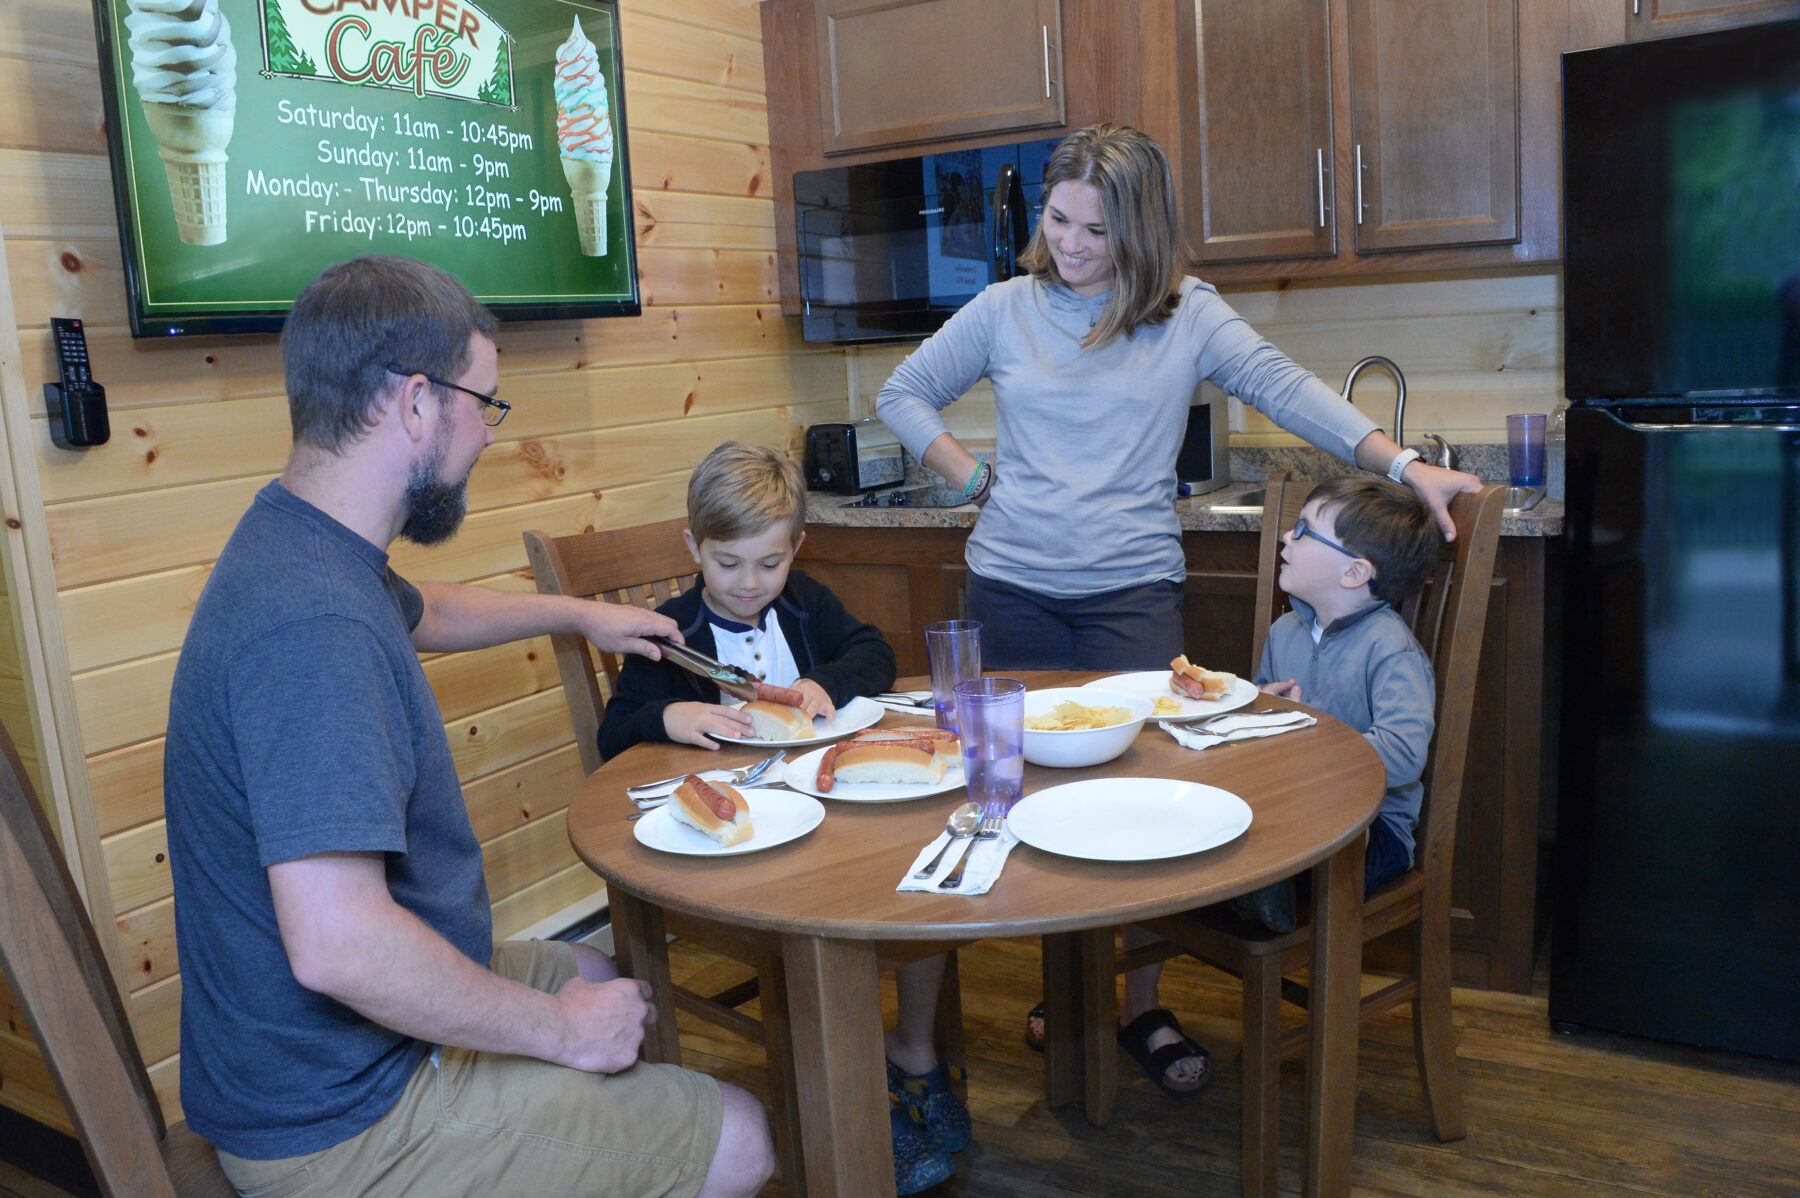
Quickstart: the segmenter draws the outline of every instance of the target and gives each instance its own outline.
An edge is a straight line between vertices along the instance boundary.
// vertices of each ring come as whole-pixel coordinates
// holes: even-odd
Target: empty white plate
[[[1087,779],[1039,791],[1018,801],[1008,817],[1008,826],[1023,842],[1048,852],[1088,860],[1135,861],[1173,858],[1203,851],[1234,840],[1250,826],[1253,812],[1241,798],[1223,789],[1198,783],[1158,778]]]

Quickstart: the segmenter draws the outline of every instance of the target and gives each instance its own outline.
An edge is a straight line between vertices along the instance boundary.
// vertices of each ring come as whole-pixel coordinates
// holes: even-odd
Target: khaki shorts
[[[721,1134],[722,1100],[714,1078],[673,1066],[639,1063],[616,1075],[591,1074],[530,1058],[441,1047],[422,1063],[389,1113],[363,1133],[320,1152],[277,1160],[248,1160],[219,1152],[220,1163],[244,1198],[474,1195],[543,1198],[554,1195],[592,1195],[610,1198],[693,1198],[703,1183]],[[577,973],[575,952],[567,943],[510,941],[500,946],[491,963],[496,972],[545,992],[554,992]]]

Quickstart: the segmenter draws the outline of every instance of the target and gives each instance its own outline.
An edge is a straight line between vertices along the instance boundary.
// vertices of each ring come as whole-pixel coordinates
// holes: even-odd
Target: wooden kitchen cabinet
[[[1616,0],[1629,9],[1627,29],[1631,41],[1709,31],[1780,19],[1800,17],[1800,3],[1795,0]]]
[[[1349,0],[1351,143],[1351,174],[1343,186],[1358,253],[1513,242],[1519,233],[1518,0]]]
[[[1532,971],[1539,796],[1545,695],[1543,669],[1547,538],[1502,537],[1496,566],[1474,709],[1465,788],[1460,807],[1452,889],[1452,942],[1456,984],[1528,993]],[[922,628],[934,620],[962,617],[966,572],[962,554],[967,531],[954,528],[859,528],[810,524],[797,566],[834,590],[851,612],[880,627],[896,651],[901,675],[928,674]],[[1194,660],[1249,676],[1259,534],[1251,532],[1188,532],[1182,537],[1189,570],[1183,594],[1187,652]],[[1371,948],[1367,965],[1378,969],[1391,946]]]
[[[1311,258],[1301,273],[1315,274],[1487,264],[1494,250],[1466,261],[1442,252],[1501,245],[1504,262],[1555,257],[1558,242],[1547,213],[1534,210],[1531,239],[1522,246],[1521,194],[1527,183],[1540,208],[1555,201],[1555,101],[1522,105],[1523,46],[1534,55],[1531,83],[1554,87],[1555,42],[1544,0],[1283,0],[1248,6],[1229,0],[1189,0],[1181,5],[1180,77],[1183,102],[1182,161],[1189,240],[1203,264]],[[1267,277],[1278,269],[1266,266],[1247,272],[1205,272],[1218,281]],[[1437,250],[1435,259],[1369,261],[1368,255]],[[1522,118],[1529,115],[1534,154],[1521,156]],[[1522,38],[1521,10],[1535,20]]]
[[[815,0],[815,38],[821,147],[826,155],[945,139],[1060,126],[1064,120],[1060,0]]]

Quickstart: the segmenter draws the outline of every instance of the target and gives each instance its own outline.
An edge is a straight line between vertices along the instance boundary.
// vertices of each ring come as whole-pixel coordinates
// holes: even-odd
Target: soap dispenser
[[[1566,420],[1569,405],[1565,402],[1558,405],[1551,411],[1546,427],[1545,443],[1546,457],[1546,495],[1548,499],[1560,501],[1565,499],[1565,474]]]

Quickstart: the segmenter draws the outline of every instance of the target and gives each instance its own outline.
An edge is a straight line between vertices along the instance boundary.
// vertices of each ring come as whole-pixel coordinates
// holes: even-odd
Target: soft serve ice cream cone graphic
[[[197,245],[217,245],[226,239],[226,148],[233,131],[236,100],[236,56],[228,23],[218,9],[217,0],[129,0],[130,14],[126,19],[132,58],[133,81],[163,159],[181,241]]]
[[[607,90],[594,44],[584,34],[577,16],[570,37],[556,50],[554,92],[557,105],[558,139],[561,162],[572,193],[582,253],[587,256],[604,256],[607,252],[606,198],[612,173],[614,142]]]

